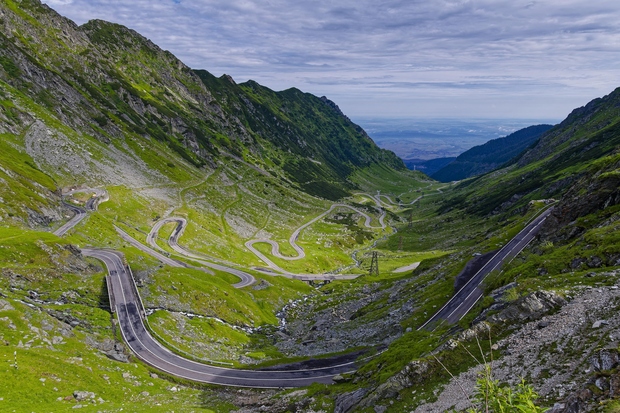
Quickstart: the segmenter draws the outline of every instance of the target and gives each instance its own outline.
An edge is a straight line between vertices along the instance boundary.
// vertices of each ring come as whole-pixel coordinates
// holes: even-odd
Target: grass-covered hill
[[[291,261],[272,256],[267,242],[254,245],[286,272],[305,274],[344,273],[350,277],[366,273],[363,254],[378,240],[387,236],[401,217],[378,208],[380,201],[363,192],[376,194],[377,189],[411,202],[417,191],[437,184],[407,169],[393,153],[381,150],[330,101],[292,89],[276,93],[253,82],[237,85],[228,77],[217,79],[204,71],[195,71],[132,30],[96,20],[79,27],[38,1],[1,1],[0,6],[0,294],[0,335],[5,363],[0,368],[0,411],[70,411],[76,406],[88,411],[232,411],[251,401],[251,411],[274,397],[288,407],[287,395],[201,387],[161,375],[135,360],[124,346],[109,305],[102,263],[81,255],[80,247],[109,248],[122,251],[132,270],[148,312],[151,329],[166,346],[196,359],[247,367],[309,357],[274,345],[283,335],[282,308],[322,294],[305,282],[265,272],[266,263],[244,246],[249,240],[266,239],[278,243],[285,258],[297,254],[289,242],[293,231],[317,216],[325,217],[304,229],[295,240],[307,257]],[[225,272],[170,268],[123,241],[115,229],[116,225],[143,243],[154,223],[167,216],[181,216],[189,221],[180,244],[214,262],[244,269],[257,279],[252,287],[234,288],[239,279]],[[62,238],[51,233],[73,215],[62,201],[84,205],[92,195],[91,187],[105,189],[110,197]],[[380,326],[382,331],[364,342],[369,348],[393,336],[393,330]],[[419,253],[394,256],[391,269],[419,260]],[[163,240],[174,230],[170,223],[160,233],[159,247],[171,256],[176,254]],[[327,347],[320,354],[340,352]],[[334,199],[349,206],[334,207]],[[78,186],[84,192],[67,193]]]
[[[2,14],[0,40],[3,92],[2,119],[11,127],[3,126],[8,133],[23,134],[40,115],[34,116],[34,107],[46,112],[58,122],[79,134],[107,143],[114,143],[119,139],[147,139],[168,147],[195,166],[214,165],[225,154],[242,158],[276,175],[282,175],[303,190],[331,199],[339,198],[351,189],[348,178],[357,169],[379,163],[401,169],[405,167],[394,154],[379,149],[361,128],[351,122],[331,101],[292,89],[282,92],[274,92],[253,82],[237,86],[228,76],[217,79],[204,71],[193,71],[176,58],[134,31],[118,25],[102,21],[91,21],[79,27],[36,0],[18,1],[9,0],[0,4]],[[48,127],[54,126],[43,120]]]
[[[620,294],[620,243],[618,236],[620,217],[620,111],[620,89],[573,111],[563,122],[543,134],[538,141],[507,165],[492,172],[441,188],[442,195],[425,193],[421,199],[401,214],[415,220],[377,245],[381,251],[451,251],[447,255],[427,259],[408,277],[383,283],[390,296],[357,310],[356,315],[389,319],[388,315],[416,308],[399,322],[406,332],[391,343],[387,350],[364,366],[351,380],[362,388],[350,388],[339,407],[353,405],[350,411],[370,412],[378,406],[387,411],[463,411],[469,406],[465,394],[470,394],[484,359],[492,361],[492,376],[501,383],[516,386],[522,377],[542,396],[535,403],[554,412],[617,412],[620,405],[615,387],[620,377],[619,364],[615,361],[602,368],[599,359],[607,357],[618,359],[620,352],[617,335]],[[514,259],[489,275],[482,285],[485,296],[455,325],[440,325],[431,332],[415,330],[428,316],[442,306],[453,293],[472,257],[479,260],[499,249],[539,212],[554,207],[537,238]]]
[[[265,145],[257,147],[252,155],[262,162],[267,162],[270,167],[276,166],[282,168],[286,175],[306,192],[332,199],[336,199],[346,194],[341,188],[347,188],[347,178],[357,169],[375,164],[379,164],[398,169],[404,169],[403,162],[391,152],[378,148],[363,129],[351,122],[340,110],[336,104],[324,97],[320,98],[293,88],[280,92],[275,92],[252,81],[237,85],[228,75],[217,78],[206,71],[200,69],[197,74],[209,90],[215,91],[214,98],[223,109],[240,120],[254,137],[268,140],[271,146],[276,146],[277,151],[265,149]]]
[[[537,143],[512,160],[509,165],[490,174],[470,179],[459,184],[459,191],[445,201],[444,208],[448,209],[456,205],[476,214],[486,214],[524,205],[532,199],[551,198],[560,198],[572,188],[580,188],[581,193],[590,197],[614,187],[613,182],[608,183],[608,179],[614,179],[614,171],[617,166],[613,159],[620,143],[619,122],[617,107],[620,97],[620,90],[617,89],[610,94],[573,111],[564,121],[544,134]],[[598,203],[593,208],[600,207],[605,204]]]
[[[532,147],[500,169],[453,185],[435,182],[422,174],[406,170],[394,155],[380,149],[330,101],[291,89],[277,93],[252,82],[241,84],[192,69],[130,29],[97,20],[79,27],[37,1],[0,1],[0,345],[0,411],[103,411],[308,412],[447,411],[465,396],[451,390],[450,373],[472,382],[479,353],[492,351],[500,380],[512,384],[523,375],[544,397],[537,403],[550,407],[576,392],[582,403],[613,412],[618,402],[597,403],[610,396],[619,376],[616,365],[599,373],[588,364],[603,350],[617,356],[620,249],[618,240],[620,144],[619,90],[574,111],[565,121],[545,133]],[[230,389],[197,385],[163,375],[136,360],[124,346],[109,305],[102,264],[79,253],[85,247],[121,250],[130,266],[146,308],[151,331],[168,348],[192,358],[250,368],[330,354],[366,351],[358,372],[337,378],[337,383],[293,390]],[[452,295],[456,279],[472,258],[498,249],[553,201],[558,201],[539,238],[500,271],[493,272],[482,287],[486,295],[455,326],[440,325],[435,331],[417,330]],[[188,224],[178,244],[212,262],[245,270],[257,279],[251,287],[233,288],[238,278],[226,272],[169,267],[119,238],[115,225],[143,243],[154,224],[164,217],[182,217]],[[61,200],[82,205],[93,195],[87,186],[105,189],[110,198],[61,238],[51,233],[72,216]],[[278,267],[292,274],[344,274],[358,278],[309,284],[265,271],[267,263],[245,246],[249,241]],[[172,223],[163,226],[155,243],[167,254],[194,266],[200,264],[175,252],[164,240],[175,230]],[[300,253],[290,243],[293,232],[319,216],[294,239],[306,257],[290,260]],[[368,274],[376,251],[379,273]],[[281,256],[273,254],[271,246],[261,239],[279,244]],[[482,322],[491,324],[493,347]],[[77,186],[86,192],[66,193]]]
[[[501,166],[517,156],[540,138],[541,135],[552,127],[552,125],[534,125],[515,132],[505,137],[491,140],[483,145],[476,146],[464,152],[451,162],[437,171],[429,175],[434,179],[444,182],[456,181],[489,172]]]

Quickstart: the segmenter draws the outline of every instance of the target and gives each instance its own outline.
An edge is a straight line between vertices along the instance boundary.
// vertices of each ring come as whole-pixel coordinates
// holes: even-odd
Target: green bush
[[[468,409],[468,413],[508,413],[512,412],[529,413],[541,413],[546,411],[546,409],[535,405],[534,400],[538,399],[538,394],[534,390],[532,386],[527,384],[522,380],[515,388],[506,386],[502,387],[497,380],[493,380],[490,367],[487,363],[484,369],[477,381],[476,390],[473,401],[476,407]]]
[[[20,76],[21,75],[21,71],[13,61],[9,58],[5,56],[0,56],[0,64],[3,68],[10,78],[16,78]]]

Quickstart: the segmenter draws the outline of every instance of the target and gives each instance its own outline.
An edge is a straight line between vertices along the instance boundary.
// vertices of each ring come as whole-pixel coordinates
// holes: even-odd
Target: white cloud
[[[499,2],[495,0],[339,0],[310,0],[302,2],[291,0],[162,0],[129,2],[117,0],[47,0],[49,5],[80,24],[92,18],[108,20],[131,27],[175,54],[191,67],[206,69],[217,75],[230,74],[238,81],[252,79],[275,89],[294,87],[320,95],[325,94],[337,102],[350,115],[373,113],[386,116],[396,111],[404,116],[435,116],[457,112],[463,116],[562,118],[573,108],[610,91],[620,84],[620,53],[620,11],[615,0],[564,0]]]
[[[44,2],[53,7],[56,6],[63,6],[71,4],[74,1],[72,0],[48,0]]]

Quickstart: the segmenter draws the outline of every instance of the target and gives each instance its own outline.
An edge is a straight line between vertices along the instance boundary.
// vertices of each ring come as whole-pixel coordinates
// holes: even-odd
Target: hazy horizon
[[[402,159],[421,159],[425,160],[448,157],[456,157],[472,147],[486,143],[490,140],[506,136],[520,129],[537,124],[557,124],[562,120],[546,119],[479,119],[447,118],[384,118],[358,117],[351,120],[363,128],[378,146],[391,150]]]

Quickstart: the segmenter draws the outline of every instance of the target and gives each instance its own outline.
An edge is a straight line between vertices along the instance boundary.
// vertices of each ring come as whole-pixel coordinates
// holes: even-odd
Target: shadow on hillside
[[[100,290],[98,297],[98,307],[102,309],[111,313],[111,309],[109,295],[107,286],[106,279],[107,278],[103,277]]]

